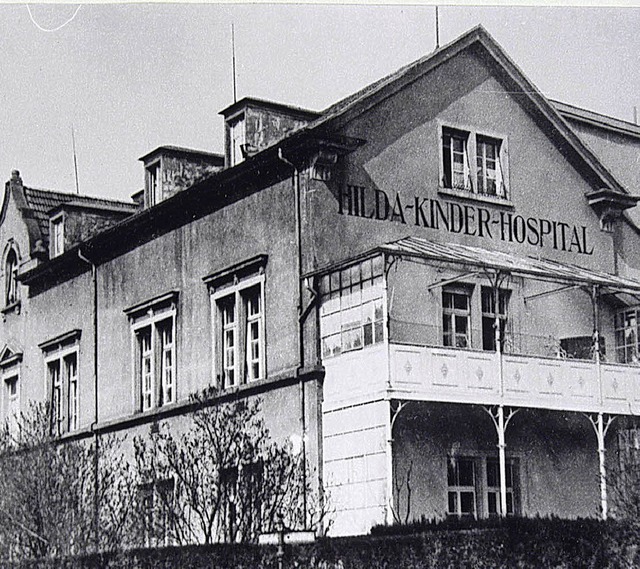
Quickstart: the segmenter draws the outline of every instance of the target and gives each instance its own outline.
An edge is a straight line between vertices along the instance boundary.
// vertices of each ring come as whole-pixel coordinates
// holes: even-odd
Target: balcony
[[[520,336],[505,338],[504,353],[459,348],[391,342],[389,347],[390,369],[389,394],[392,398],[491,405],[498,404],[545,409],[635,415],[640,415],[640,366],[619,364],[563,357],[559,342],[547,337]],[[438,334],[432,329],[432,338]]]

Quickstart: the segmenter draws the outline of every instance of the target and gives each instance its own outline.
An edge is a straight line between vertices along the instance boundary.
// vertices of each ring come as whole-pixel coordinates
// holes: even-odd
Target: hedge
[[[405,526],[376,528],[373,535],[353,537],[321,539],[312,544],[286,546],[283,567],[313,569],[428,569],[509,569],[520,568],[563,569],[618,569],[640,567],[640,523],[586,520],[534,519],[514,518],[506,520],[490,520],[479,522],[422,522]],[[246,544],[219,544],[210,546],[194,546],[136,550],[75,558],[42,560],[17,563],[0,562],[0,569],[228,569],[277,569],[277,547]]]

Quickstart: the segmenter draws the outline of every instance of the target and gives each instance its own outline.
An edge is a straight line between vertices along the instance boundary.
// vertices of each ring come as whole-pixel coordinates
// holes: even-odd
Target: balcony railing
[[[460,349],[472,349],[490,352],[495,351],[492,337],[487,347],[484,349],[484,332],[481,328],[475,327],[471,328],[466,335],[466,340],[456,342],[457,345],[445,346],[445,335],[442,325],[427,324],[406,320],[389,318],[390,342],[398,344],[406,344],[430,347],[454,347]],[[588,357],[577,357],[563,349],[561,339],[550,335],[537,335],[515,332],[507,328],[502,343],[502,353],[507,354],[542,357],[546,358],[575,359],[595,360],[595,348],[590,349]],[[607,356],[601,350],[601,361],[607,361]]]
[[[609,363],[586,359],[567,358],[559,348],[560,343],[550,338],[521,335],[517,344],[506,342],[504,353],[459,347],[447,347],[440,345],[395,343],[392,336],[390,347],[390,388],[394,397],[430,401],[470,403],[490,405],[501,403],[506,405],[574,411],[640,415],[640,366]],[[517,351],[529,351],[524,354]]]

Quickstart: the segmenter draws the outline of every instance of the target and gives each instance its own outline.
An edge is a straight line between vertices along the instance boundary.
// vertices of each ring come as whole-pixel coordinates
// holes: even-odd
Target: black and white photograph
[[[640,565],[640,6],[249,3],[159,3],[0,4],[0,417],[0,569],[387,569],[468,568],[613,569]]]

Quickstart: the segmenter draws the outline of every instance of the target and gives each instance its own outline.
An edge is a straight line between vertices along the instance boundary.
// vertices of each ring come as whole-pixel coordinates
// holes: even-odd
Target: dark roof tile
[[[48,190],[24,187],[24,194],[28,205],[32,212],[34,217],[37,222],[44,240],[48,241],[49,235],[49,212],[53,209],[65,203],[72,202],[77,206],[93,207],[97,206],[110,208],[127,211],[128,209],[132,214],[138,209],[134,203],[60,192]]]

